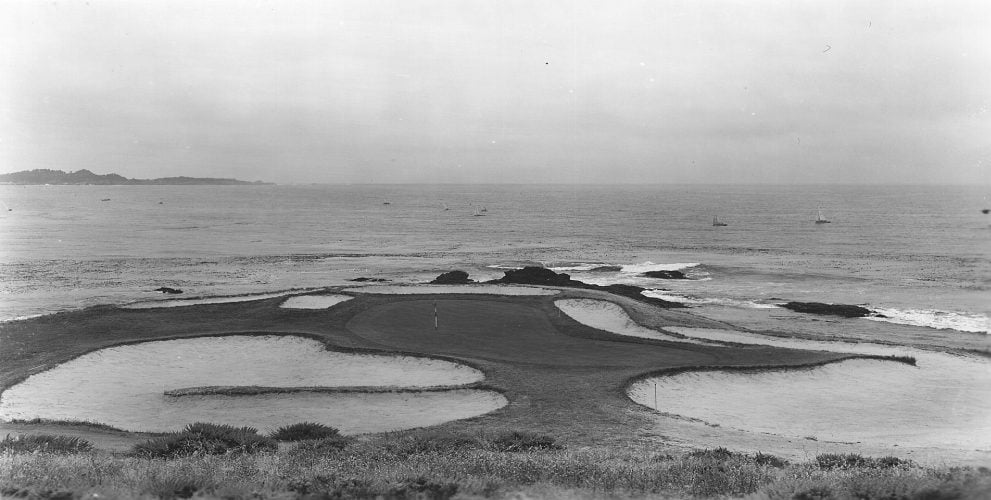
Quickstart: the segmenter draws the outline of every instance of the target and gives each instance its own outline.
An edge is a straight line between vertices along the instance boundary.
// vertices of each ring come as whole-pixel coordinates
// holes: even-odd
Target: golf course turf
[[[639,432],[647,426],[651,411],[630,401],[624,391],[629,382],[651,372],[711,367],[761,367],[814,365],[847,358],[851,355],[756,346],[707,346],[621,336],[586,327],[557,310],[553,300],[568,297],[607,299],[623,306],[638,322],[647,325],[714,326],[681,310],[666,310],[602,292],[566,290],[558,296],[444,295],[361,295],[326,310],[291,310],[278,307],[285,297],[254,301],[139,310],[102,306],[0,325],[0,387],[5,389],[31,375],[90,351],[121,344],[209,335],[252,334],[293,334],[319,339],[331,350],[422,355],[453,360],[481,369],[487,375],[483,385],[502,392],[510,402],[506,407],[474,418],[441,424],[450,430],[525,429],[550,434],[569,445],[616,445],[644,438]],[[434,327],[434,305],[438,323]]]

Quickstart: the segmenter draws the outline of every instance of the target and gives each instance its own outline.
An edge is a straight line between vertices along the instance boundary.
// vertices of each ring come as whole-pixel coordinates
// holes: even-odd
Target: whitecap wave
[[[658,264],[648,261],[643,263],[637,264],[622,265],[622,272],[640,274],[653,271],[680,271],[701,265],[698,263],[676,263]]]
[[[728,298],[702,297],[674,294],[670,292],[661,290],[646,290],[640,293],[645,296],[668,301],[692,305],[716,305],[752,309],[774,309],[779,307],[779,305],[746,300]]]
[[[909,309],[905,310],[890,308],[874,308],[873,310],[885,317],[874,316],[865,318],[870,320],[898,324],[927,327],[941,330],[946,329],[975,333],[991,333],[991,317],[981,314],[934,310]]]

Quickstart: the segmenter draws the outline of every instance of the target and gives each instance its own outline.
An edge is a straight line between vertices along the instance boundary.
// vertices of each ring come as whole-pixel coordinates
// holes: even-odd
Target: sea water
[[[418,186],[5,186],[0,186],[0,198],[13,210],[0,215],[0,320],[110,303],[116,304],[157,298],[160,285],[182,289],[185,297],[245,294],[344,284],[357,277],[382,278],[394,283],[424,282],[451,268],[468,271],[477,281],[500,277],[506,268],[542,264],[595,284],[632,283],[717,315],[720,309],[776,309],[779,303],[791,300],[862,304],[882,313],[891,329],[873,329],[872,334],[897,336],[898,326],[937,329],[948,339],[957,334],[987,336],[991,309],[991,217],[979,211],[991,204],[988,190],[979,187],[845,186]],[[691,280],[663,280],[643,277],[642,271],[680,268]],[[831,224],[813,223],[818,206]],[[713,214],[729,226],[711,226]]]

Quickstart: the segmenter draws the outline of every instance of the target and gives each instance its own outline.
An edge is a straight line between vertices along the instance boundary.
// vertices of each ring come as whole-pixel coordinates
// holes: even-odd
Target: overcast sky
[[[39,168],[109,172],[140,178],[182,175],[224,177],[278,182],[803,183],[961,183],[991,185],[991,2],[851,1],[539,1],[531,0],[242,2],[222,1],[5,1],[0,4],[0,173]]]

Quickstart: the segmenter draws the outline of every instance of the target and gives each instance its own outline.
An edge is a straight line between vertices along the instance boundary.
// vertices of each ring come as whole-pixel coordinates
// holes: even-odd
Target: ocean
[[[184,297],[234,295],[352,284],[352,278],[379,278],[395,283],[425,282],[452,268],[467,271],[476,281],[497,278],[506,269],[539,264],[591,283],[631,283],[650,289],[653,295],[686,303],[698,314],[754,330],[786,330],[815,336],[989,350],[988,333],[991,320],[991,216],[980,212],[991,205],[988,189],[970,186],[720,186],[424,185],[94,186],[22,186],[0,185],[0,200],[12,210],[0,214],[0,321],[98,305],[172,298],[153,290],[163,286],[181,289]],[[776,305],[788,301],[811,301],[863,305],[883,314],[884,318],[846,320],[790,313]],[[647,270],[682,270],[689,280],[644,278]],[[829,224],[813,223],[819,208]],[[712,226],[714,215],[728,226]]]

